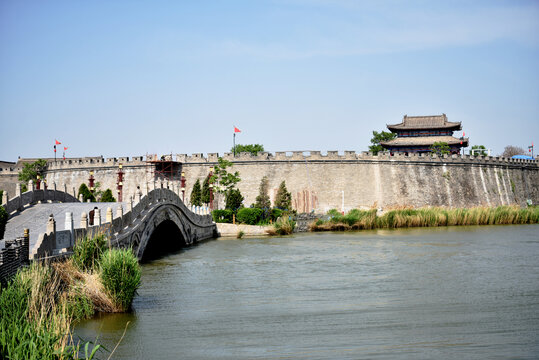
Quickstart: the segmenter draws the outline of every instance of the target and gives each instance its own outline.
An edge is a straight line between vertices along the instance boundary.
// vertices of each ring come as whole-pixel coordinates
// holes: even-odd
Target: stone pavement
[[[65,212],[73,212],[73,216],[74,228],[80,228],[80,220],[83,212],[89,213],[96,205],[100,209],[102,222],[105,222],[106,211],[108,207],[112,208],[114,217],[116,217],[116,210],[120,203],[43,203],[33,205],[9,219],[5,229],[4,239],[0,241],[0,248],[4,248],[5,239],[14,239],[23,235],[24,228],[30,229],[30,251],[36,243],[40,234],[46,232],[46,226],[50,214],[53,214],[56,224],[56,230],[65,230]],[[121,203],[125,213],[127,210],[127,203]]]

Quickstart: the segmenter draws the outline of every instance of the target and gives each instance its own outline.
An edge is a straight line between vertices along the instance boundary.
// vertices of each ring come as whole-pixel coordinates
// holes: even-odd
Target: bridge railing
[[[150,190],[144,198],[140,193],[134,197],[138,198],[135,206],[132,196],[127,200],[127,212],[124,213],[123,204],[119,203],[114,215],[113,209],[108,207],[105,214],[105,222],[101,223],[101,209],[94,216],[94,226],[88,226],[88,214],[83,213],[80,220],[80,227],[75,228],[71,213],[66,213],[66,230],[56,231],[55,220],[50,218],[47,233],[40,234],[30,256],[35,259],[62,253],[73,247],[77,239],[98,234],[106,234],[113,242],[128,234],[132,228],[142,221],[152,207],[161,203],[173,204],[179,207],[184,216],[192,223],[200,227],[207,227],[214,226],[211,215],[200,215],[193,212],[185,205],[175,191],[165,188],[157,188]]]
[[[53,189],[40,189],[38,190],[33,188],[33,183],[29,182],[29,189],[31,190],[21,193],[20,184],[17,184],[16,191],[16,196],[8,200],[8,193],[4,191],[2,198],[2,205],[10,216],[19,211],[20,211],[29,205],[41,202],[78,202],[80,201],[73,196],[65,191],[56,190],[56,185],[53,183]]]
[[[10,240],[6,240],[4,249],[0,249],[0,283],[5,284],[14,276],[20,267],[28,264],[29,260],[29,233],[25,230],[24,236]]]

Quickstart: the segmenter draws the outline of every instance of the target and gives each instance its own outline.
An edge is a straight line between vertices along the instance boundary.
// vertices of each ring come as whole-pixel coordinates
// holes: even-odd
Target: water
[[[93,340],[99,334],[98,342],[111,349],[116,345],[129,321],[125,336],[113,356],[118,359],[351,359],[365,358],[386,359],[435,358],[454,359],[539,358],[539,225],[523,225],[367,231],[351,233],[312,233],[276,238],[213,240],[165,257],[143,266],[142,285],[133,305],[134,313],[105,315],[82,323],[76,329],[76,335]]]

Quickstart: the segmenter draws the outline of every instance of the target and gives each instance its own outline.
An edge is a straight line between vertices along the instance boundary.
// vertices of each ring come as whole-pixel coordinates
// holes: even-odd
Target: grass
[[[130,249],[110,249],[103,254],[100,260],[100,279],[105,289],[113,300],[120,311],[127,311],[130,307],[136,290],[140,284],[141,272],[137,258]]]
[[[239,239],[240,239],[244,237],[245,233],[245,232],[240,230],[239,232],[238,230],[237,237]]]
[[[274,224],[273,229],[271,229],[267,232],[271,235],[287,235],[291,234],[294,230],[296,225],[295,221],[291,220],[289,216],[287,214],[284,216],[280,216]]]
[[[462,225],[490,225],[513,224],[532,224],[539,223],[539,207],[522,208],[515,206],[500,206],[493,208],[484,207],[447,209],[443,208],[428,208],[416,209],[406,208],[391,210],[380,216],[376,215],[376,210],[352,210],[345,216],[332,209],[327,213],[331,217],[327,220],[320,219],[310,225],[311,231],[338,231],[383,228],[428,227]]]
[[[71,334],[71,327],[74,322],[91,317],[96,312],[121,312],[129,309],[136,291],[140,283],[141,271],[136,257],[131,250],[112,249],[104,250],[106,241],[102,235],[94,238],[85,238],[78,242],[74,250],[75,256],[64,261],[47,264],[33,262],[29,267],[20,269],[14,279],[0,290],[0,359],[76,359],[81,358],[92,359],[102,347],[97,345],[74,343]]]
[[[38,263],[33,263],[30,267],[21,269],[17,274],[12,282],[0,290],[0,358],[11,359],[79,359],[80,343],[72,345],[71,331],[70,330],[74,315],[70,310],[69,299],[69,288],[65,287],[59,275],[52,267]],[[86,354],[86,359],[91,359],[101,347],[97,344],[91,352]]]
[[[76,266],[81,270],[91,270],[95,268],[101,256],[106,249],[106,245],[105,235],[101,234],[93,237],[86,236],[82,238],[77,240],[76,244],[72,258]]]

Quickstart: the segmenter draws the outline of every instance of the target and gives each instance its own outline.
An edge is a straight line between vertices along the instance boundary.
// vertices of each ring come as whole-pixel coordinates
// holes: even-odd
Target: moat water
[[[539,358],[539,225],[521,225],[368,231],[349,233],[310,233],[284,237],[212,240],[143,265],[142,284],[133,303],[134,312],[127,314],[109,314],[78,324],[75,334],[86,340],[96,340],[112,351],[129,321],[125,335],[112,357],[116,359],[409,359],[476,359]]]

